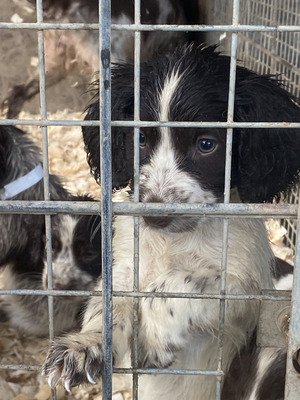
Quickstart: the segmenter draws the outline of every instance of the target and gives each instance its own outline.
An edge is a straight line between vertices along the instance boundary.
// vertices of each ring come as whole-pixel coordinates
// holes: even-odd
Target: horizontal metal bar
[[[8,364],[0,363],[0,369],[17,370],[23,370],[36,371],[40,372],[41,370],[41,366],[39,365],[35,365],[17,364]]]
[[[297,218],[297,205],[293,204],[249,204],[245,203],[231,204],[215,203],[217,204],[188,204],[142,203],[120,202],[113,202],[113,213],[116,215],[128,215],[132,216],[143,215],[153,215],[157,216],[161,215],[176,216],[193,216],[197,215],[205,217],[228,217],[237,218],[241,217],[256,218],[265,218],[269,217],[282,218]],[[0,214],[26,214],[29,212],[36,215],[53,214],[84,214],[91,215],[100,214],[100,208],[101,202],[43,201],[31,201],[12,200],[8,201],[0,201]]]
[[[65,201],[67,202],[59,201],[29,201],[13,200],[11,201],[0,201],[0,214],[26,214],[28,213],[37,215],[60,214],[68,214],[70,213],[75,214],[100,215],[101,211],[100,212],[101,202],[79,202]]]
[[[171,298],[194,299],[206,299],[229,300],[264,300],[287,301],[291,301],[291,295],[284,294],[281,296],[277,294],[275,295],[266,293],[258,294],[208,294],[168,292],[147,292],[113,291],[113,297],[128,297],[139,298],[143,297],[148,298]],[[102,296],[102,291],[56,290],[44,290],[14,289],[12,290],[0,290],[0,295],[27,295],[63,297],[98,296]]]
[[[258,294],[260,295],[250,294],[245,295],[243,294],[209,294],[187,293],[161,292],[150,293],[148,292],[113,292],[113,297],[136,297],[169,298],[196,299],[206,299],[229,300],[264,300],[287,301],[291,301],[291,294],[289,295],[283,294],[285,295],[280,296],[277,294]]]
[[[243,31],[266,32],[289,32],[293,31],[298,32],[300,31],[300,26],[296,25],[281,25],[275,26],[253,25],[212,25],[196,25],[198,24],[190,25],[152,25],[140,24],[142,25],[134,24],[112,24],[111,27],[112,30],[147,31],[158,31],[156,30],[165,31],[218,31],[239,32]]]
[[[224,373],[220,371],[208,370],[204,370],[170,369],[162,369],[154,368],[148,369],[134,368],[114,368],[112,373],[129,374],[135,373],[138,374],[165,374],[174,375],[172,374],[179,375],[193,375],[216,376],[222,376],[225,374]]]
[[[114,368],[112,373],[125,374],[130,374],[134,373],[143,374],[168,374],[173,375],[171,374],[182,375],[195,375],[216,376],[222,376],[224,373],[218,371],[210,370],[201,370],[179,369],[161,369],[151,368],[147,369],[135,368]],[[42,367],[41,365],[12,364],[8,364],[0,363],[0,369],[13,370],[23,370],[36,371],[40,372]]]
[[[222,122],[217,121],[205,122],[193,122],[185,121],[175,122],[167,121],[169,122],[157,121],[112,121],[110,126],[119,127],[170,127],[193,128],[254,128],[261,128],[265,129],[270,128],[279,128],[283,129],[292,128],[300,129],[300,122]],[[59,120],[25,119],[0,119],[0,125],[14,125],[45,126],[100,126],[100,120]]]
[[[0,291],[0,295],[26,295],[45,296],[50,295],[48,296],[61,297],[71,297],[96,296],[100,296],[102,295],[102,291],[74,290],[57,290],[47,289],[43,290],[27,289],[1,289]]]
[[[300,26],[294,25],[281,25],[275,26],[253,25],[174,25],[159,24],[155,25],[139,24],[111,24],[111,30],[134,31],[206,31],[245,32],[300,32]],[[40,23],[36,22],[28,23],[0,22],[0,29],[24,29],[47,30],[99,30],[99,23],[56,23],[42,22]]]

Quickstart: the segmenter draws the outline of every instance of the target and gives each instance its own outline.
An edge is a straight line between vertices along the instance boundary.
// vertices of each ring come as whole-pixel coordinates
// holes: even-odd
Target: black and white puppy
[[[93,0],[48,0],[43,3],[46,19],[59,19],[71,22],[84,23],[98,23],[99,17],[98,2]],[[158,0],[141,0],[141,14],[140,16],[142,24],[183,24],[186,20],[184,9],[181,0],[166,0],[162,2]],[[141,32],[141,57],[144,61],[149,60],[166,51],[174,48],[178,42],[187,38],[187,33],[175,32],[168,32],[164,33],[155,31]],[[134,60],[134,31],[115,31],[113,30],[111,34],[111,56],[113,62]],[[113,24],[134,24],[134,2],[131,0],[111,0],[111,19]],[[86,54],[84,56],[84,50],[88,52],[93,60],[97,58],[98,49],[99,31],[86,31],[84,35],[76,33],[78,43],[84,39],[85,48],[82,47],[83,43],[74,44],[80,52],[80,57],[84,57],[87,63],[91,63],[91,58]],[[98,70],[99,64],[94,65],[94,71]]]
[[[46,87],[54,86],[77,66],[85,75],[94,73],[99,70],[99,32],[95,30],[70,30],[62,32],[58,31],[45,31],[45,57]],[[99,23],[98,1],[92,0],[49,0],[43,2],[45,14],[45,21],[54,21],[76,23]],[[181,0],[141,0],[141,24],[182,24],[186,22]],[[174,48],[180,42],[187,39],[187,32],[173,32],[149,31],[141,33],[141,59],[145,61],[154,58],[157,54],[161,54]],[[14,86],[2,106],[7,109],[7,118],[13,118],[18,115],[24,102],[30,99],[39,92],[39,76],[33,76],[25,84]],[[112,62],[132,61],[134,56],[134,32],[113,30],[111,34],[111,58]],[[112,24],[134,24],[134,2],[130,0],[112,0],[111,6],[112,14]],[[32,0],[33,4],[37,2]]]
[[[262,348],[258,347],[256,343],[256,336],[254,333],[253,337],[234,359],[225,380],[222,395],[222,400],[284,400],[285,379],[286,371],[286,349],[268,347]]]
[[[153,293],[158,292],[195,293],[210,297],[198,299],[159,298],[145,297],[139,301],[139,366],[146,368],[194,369],[218,371],[218,340],[220,324],[220,300],[212,297],[220,295],[223,236],[223,217],[208,218],[200,215],[187,217],[179,216],[148,216],[140,219],[139,254],[139,291]],[[140,128],[140,202],[170,203],[217,203],[223,201],[225,167],[226,129],[214,128]],[[217,53],[213,47],[184,46],[156,61],[141,65],[141,121],[226,121],[227,115],[230,59]],[[232,173],[232,201],[257,202],[269,201],[293,182],[300,167],[300,129],[243,129],[234,130]],[[227,295],[260,294],[262,289],[272,288],[274,260],[263,220],[236,217],[229,220],[226,290]],[[67,388],[98,379],[102,370],[102,305],[97,298],[92,298],[87,307],[81,331],[55,340],[50,347],[43,369],[52,387],[61,382]],[[295,100],[272,78],[258,75],[242,67],[238,67],[236,77],[235,106],[235,121],[300,121],[300,109]],[[142,374],[139,379],[139,399],[144,400],[211,400],[216,398],[217,378],[211,375]],[[224,326],[222,367],[225,377],[235,356],[251,339],[256,327],[259,313],[259,300],[226,300]],[[114,257],[112,274],[114,291],[133,290],[134,229],[132,216],[115,217],[113,244]],[[133,332],[133,302],[131,298],[115,297],[113,304],[113,365],[118,366],[129,352]],[[112,133],[113,171],[113,187],[125,186],[133,175],[133,131],[128,128],[114,128]],[[133,120],[133,66],[120,64],[112,73],[112,120]],[[97,128],[85,127],[83,133],[91,167],[96,179],[100,178]],[[99,119],[97,102],[88,110],[87,119]],[[98,288],[103,286],[100,278]]]
[[[92,289],[101,272],[100,249],[100,216],[66,215],[52,216],[53,264],[53,288],[60,290],[87,290]],[[0,266],[4,267],[3,276],[5,289],[48,289],[48,284],[45,251],[45,229],[44,216],[23,214],[18,215],[6,214],[0,214]],[[12,199],[25,200],[43,200],[43,171],[41,165],[40,151],[27,136],[24,132],[14,127],[0,127],[0,191],[2,200]],[[47,296],[6,295],[1,305],[2,319],[7,319],[14,326],[26,334],[41,335],[48,335],[48,305]],[[55,332],[65,332],[79,326],[79,315],[84,303],[85,299],[78,297],[54,297],[54,322]],[[75,200],[79,201],[92,200],[89,196],[74,196],[65,189],[57,176],[49,175],[51,200]]]
[[[231,365],[225,380],[222,395],[222,400],[284,400],[286,368],[286,348],[262,347],[257,346],[256,330],[252,338],[241,350],[235,357]],[[276,257],[274,269],[274,282],[276,290],[292,290],[293,272],[293,267],[287,262]],[[287,341],[288,332],[289,330],[290,314],[288,310],[282,320],[280,328],[283,338]],[[294,359],[294,365],[295,369],[300,372],[299,360]]]

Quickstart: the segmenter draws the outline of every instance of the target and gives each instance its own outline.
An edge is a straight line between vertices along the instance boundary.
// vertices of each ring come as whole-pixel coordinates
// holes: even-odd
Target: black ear
[[[133,175],[133,128],[112,127],[112,185],[113,189],[126,187]],[[112,89],[111,106],[112,120],[133,120],[133,104],[134,100],[133,93],[133,68],[129,65],[120,65],[112,70]],[[97,182],[100,183],[101,179],[100,168],[100,148],[99,127],[90,127],[84,126],[82,129],[87,157],[90,168]],[[99,120],[99,101],[97,101],[89,107],[85,120]]]
[[[237,185],[242,202],[261,202],[270,201],[282,193],[286,192],[296,180],[300,165],[300,129],[276,128],[260,128],[258,129],[237,129],[234,133],[234,145],[238,155],[236,161],[238,165]],[[245,77],[245,69],[241,68],[237,70],[237,78],[235,112],[235,121],[240,122],[300,122],[300,107],[296,100],[282,87],[281,83],[268,76],[259,76],[251,72]]]
[[[0,126],[0,188],[4,186],[5,184],[5,178],[7,177],[8,173],[8,157],[11,152],[12,145],[7,127],[3,126]]]
[[[40,160],[40,150],[32,141],[29,137],[27,137],[25,132],[13,126],[0,126],[0,188],[12,181],[25,174],[35,167]]]

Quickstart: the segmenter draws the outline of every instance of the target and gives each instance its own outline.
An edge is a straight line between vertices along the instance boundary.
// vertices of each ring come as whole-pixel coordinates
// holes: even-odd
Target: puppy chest
[[[140,259],[139,270],[140,286],[141,290],[151,290],[153,283],[162,280],[164,277],[167,281],[171,277],[183,271],[192,272],[198,269],[201,264],[202,256],[184,245],[178,243],[168,236],[156,241],[152,242],[149,240],[140,242]]]

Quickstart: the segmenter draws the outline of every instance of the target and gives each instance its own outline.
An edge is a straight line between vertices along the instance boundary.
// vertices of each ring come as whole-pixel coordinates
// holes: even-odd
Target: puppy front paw
[[[56,339],[50,346],[47,356],[42,368],[42,374],[48,377],[49,386],[55,387],[59,381],[69,393],[71,387],[77,386],[84,383],[89,383],[96,384],[95,379],[101,376],[103,359],[101,342],[102,338],[100,333],[83,333],[79,333],[70,335]]]

